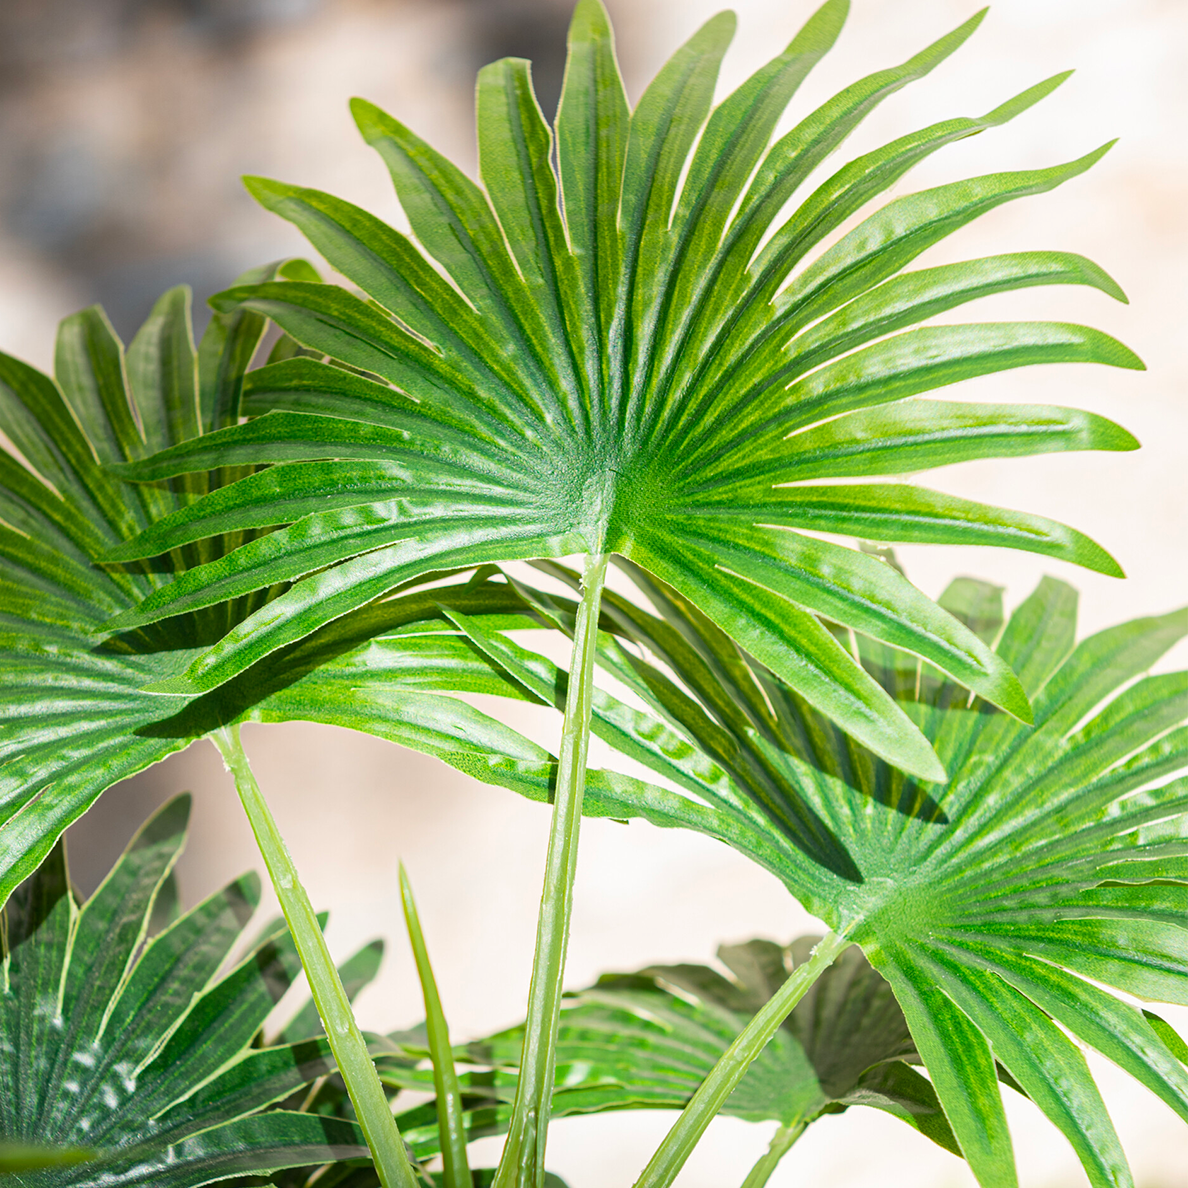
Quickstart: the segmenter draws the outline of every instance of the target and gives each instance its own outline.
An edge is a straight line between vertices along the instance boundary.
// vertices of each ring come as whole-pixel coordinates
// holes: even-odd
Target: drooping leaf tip
[[[1114,341],[1114,348],[1110,353],[1110,357],[1106,360],[1110,365],[1129,370],[1146,371],[1147,367],[1143,360],[1133,351],[1120,342]]]
[[[1143,371],[1147,370],[1145,363],[1136,353],[1116,338],[1095,330],[1092,334],[1090,351],[1086,361],[1094,362],[1129,370]]]
[[[301,188],[257,175],[242,175],[241,180],[248,193],[258,202],[267,209],[274,209],[280,200],[297,192]]]
[[[1070,559],[1076,564],[1109,577],[1125,578],[1125,573],[1115,558],[1106,550],[1090,538],[1078,533],[1075,539],[1073,554]]]
[[[896,740],[899,744],[894,750],[884,755],[888,762],[899,768],[906,774],[924,782],[944,784],[948,782],[948,775],[936,752],[923,736],[915,730],[908,746],[905,739]]]
[[[995,694],[988,698],[1010,715],[1026,725],[1033,725],[1034,717],[1030,702],[1016,674],[1006,665],[1000,661],[1003,670],[1000,675]]]

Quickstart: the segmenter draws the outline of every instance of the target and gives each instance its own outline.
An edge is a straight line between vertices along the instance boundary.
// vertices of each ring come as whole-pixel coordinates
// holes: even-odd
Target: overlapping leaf
[[[243,407],[260,418],[120,470],[126,476],[155,479],[221,463],[276,464],[166,517],[112,557],[147,558],[220,532],[289,524],[181,577],[114,621],[125,628],[295,581],[157,689],[190,694],[212,690],[269,654],[422,573],[455,566],[582,553],[619,553],[670,584],[801,695],[871,749],[917,775],[940,778],[936,758],[900,708],[821,623],[821,616],[922,656],[989,701],[1026,720],[1028,701],[1004,659],[893,571],[861,553],[805,534],[816,530],[886,540],[989,544],[1028,549],[1117,574],[1113,559],[1077,531],[1030,514],[983,506],[913,486],[815,481],[903,473],[970,459],[1077,449],[1133,449],[1134,438],[1106,419],[1066,408],[915,401],[917,395],[966,378],[1036,363],[1075,361],[1141,367],[1132,352],[1099,331],[1052,322],[917,326],[974,298],[1043,283],[1084,284],[1123,297],[1099,267],[1068,253],[1030,252],[904,272],[923,250],[998,204],[1053,188],[1089,167],[1105,149],[1047,169],[981,176],[892,200],[815,258],[821,241],[932,151],[1016,117],[1064,79],[1048,79],[985,115],[935,123],[843,165],[779,222],[780,211],[816,168],[881,100],[943,62],[977,26],[978,16],[904,63],[849,86],[771,144],[776,124],[804,75],[834,42],[846,13],[846,0],[827,0],[785,51],[713,107],[717,70],[734,28],[731,14],[715,16],[676,53],[629,112],[615,62],[610,28],[599,0],[579,0],[571,31],[569,66],[555,128],[548,127],[533,96],[528,63],[511,58],[485,68],[478,79],[479,186],[393,118],[360,100],[353,107],[361,132],[388,164],[414,239],[330,194],[250,178],[258,200],[293,222],[361,292],[298,281],[239,286],[215,299],[220,310],[250,309],[276,320],[307,352],[252,373]]]
[[[312,719],[365,730],[444,758],[472,774],[545,800],[554,773],[551,755],[460,700],[441,696],[441,691],[517,693],[448,622],[439,606],[450,605],[499,629],[519,624],[526,607],[508,586],[481,580],[424,595],[403,592],[347,616],[202,698],[178,699],[144,692],[277,592],[272,590],[112,636],[105,622],[180,571],[226,551],[256,531],[236,532],[173,552],[151,564],[99,565],[105,550],[206,490],[245,472],[232,468],[138,488],[109,477],[102,465],[237,419],[239,389],[266,322],[251,311],[215,316],[196,353],[191,346],[186,291],[177,288],[163,297],[126,354],[98,308],[71,317],[62,324],[55,381],[10,357],[0,356],[0,425],[23,457],[0,451],[0,769],[0,902],[43,861],[59,835],[107,788],[228,722]]]
[[[675,591],[634,570],[659,615],[608,594],[604,613],[645,652],[642,657],[607,635],[602,650],[604,665],[649,703],[650,711],[632,710],[604,693],[594,723],[608,741],[694,795],[643,801],[636,813],[662,824],[683,823],[726,841],[775,872],[812,912],[857,943],[893,988],[962,1152],[987,1188],[1014,1188],[1011,1144],[995,1073],[1001,1065],[1072,1142],[1093,1185],[1130,1188],[1126,1159],[1081,1051],[1083,1045],[1109,1056],[1188,1121],[1188,1074],[1172,1048],[1174,1034],[1115,994],[1188,1004],[1188,783],[1188,674],[1143,675],[1188,629],[1188,611],[1133,621],[1075,643],[1076,592],[1047,578],[1003,626],[1000,589],[961,578],[940,599],[1018,671],[1036,710],[1034,727],[999,712],[906,652],[861,642],[862,663],[932,741],[951,775],[946,786],[915,781],[859,747],[762,665],[747,657]],[[535,653],[459,619],[472,638],[542,700],[562,679]],[[527,590],[525,594],[564,625],[565,608]]]
[[[187,744],[189,735],[153,728],[179,709],[139,692],[144,685],[200,651],[203,644],[266,600],[263,594],[111,638],[102,626],[114,611],[131,606],[181,568],[205,561],[245,539],[244,534],[177,551],[151,565],[99,567],[104,551],[236,473],[188,476],[183,480],[134,489],[105,473],[103,465],[133,458],[237,420],[243,373],[265,329],[265,319],[247,312],[215,317],[196,355],[192,342],[186,289],[177,288],[162,296],[126,354],[100,309],[88,309],[63,321],[56,350],[57,382],[14,358],[0,355],[0,427],[22,456],[0,452],[0,670],[5,688],[0,745],[0,901],[36,867],[65,827],[89,806],[104,788]],[[272,277],[275,268],[248,275]]]
[[[87,1157],[22,1172],[20,1182],[30,1188],[86,1188],[143,1185],[189,1188],[238,1174],[365,1156],[368,1148],[353,1122],[286,1110],[260,1111],[334,1069],[327,1042],[314,1031],[276,1046],[253,1046],[262,1023],[301,968],[283,922],[270,926],[231,969],[222,971],[224,960],[240,939],[258,898],[258,879],[249,875],[179,916],[170,872],[184,841],[190,797],[170,802],[145,824],[93,896],[80,905],[71,889],[62,842],[3,908],[3,962],[0,968],[0,1134],[7,1140],[76,1151]],[[344,969],[374,975],[375,951],[371,947]]]
[[[753,1013],[773,994],[794,964],[807,958],[813,938],[804,938],[785,948],[762,939],[720,948],[719,955],[731,977],[701,965],[651,967],[634,974],[605,974],[595,986],[569,994],[561,1019],[553,1113],[558,1116],[630,1108],[682,1108]],[[957,1148],[930,1085],[907,1061],[917,1061],[904,1019],[887,984],[854,948],[848,951],[801,1002],[729,1099],[723,1113],[753,1121],[775,1120],[797,1131],[819,1116],[860,1104],[887,1110],[954,1152]],[[458,1047],[455,1058],[475,1066],[462,1079],[470,1138],[506,1131],[523,1039],[521,1027]],[[432,1103],[400,1115],[401,1131],[423,1158],[437,1151],[437,1141]],[[425,1088],[426,1074],[402,1065],[383,1070],[386,1083],[406,1088]]]

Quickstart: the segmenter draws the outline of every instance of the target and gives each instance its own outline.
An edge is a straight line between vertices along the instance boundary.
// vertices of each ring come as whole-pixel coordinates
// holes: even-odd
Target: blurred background
[[[204,299],[249,265],[305,251],[294,229],[254,206],[237,179],[252,172],[331,190],[397,223],[402,220],[380,161],[361,144],[346,109],[356,93],[389,110],[472,173],[472,86],[476,68],[505,54],[531,58],[542,105],[551,116],[559,93],[570,0],[0,0],[0,348],[48,369],[57,319],[99,300],[126,341],[164,287],[192,284],[201,325]],[[1120,136],[1106,160],[1054,193],[1001,207],[928,254],[924,264],[1038,247],[1082,252],[1104,266],[1131,296],[1125,307],[1092,290],[1037,290],[982,302],[972,318],[1081,320],[1119,336],[1148,362],[1148,375],[1082,366],[1020,370],[965,386],[970,397],[1077,404],[1120,420],[1145,443],[1142,452],[975,464],[940,472],[931,485],[1070,521],[1114,552],[1131,579],[1124,583],[1033,557],[989,550],[899,549],[910,576],[933,597],[960,572],[1003,583],[1013,606],[1048,572],[1081,589],[1083,632],[1177,605],[1188,586],[1188,441],[1184,315],[1188,36],[1184,0],[999,0],[974,39],[932,75],[886,102],[846,145],[844,159],[941,118],[980,114],[1036,81],[1074,65],[1079,72],[1042,105],[1005,128],[960,143],[930,159],[896,187],[901,194],[972,174],[1055,164]],[[331,909],[330,947],[341,956],[378,933],[389,940],[383,976],[359,1001],[363,1026],[387,1031],[420,1018],[418,993],[399,918],[396,861],[408,863],[455,1035],[462,1039],[522,1018],[547,828],[546,811],[377,740],[324,727],[296,725],[247,729],[245,741],[317,906]],[[584,828],[569,981],[584,986],[604,970],[710,957],[718,943],[762,934],[782,941],[816,927],[775,881],[723,847],[695,836],[592,820]],[[216,752],[203,743],[109,792],[70,836],[76,878],[89,891],[150,809],[184,788],[196,792],[194,827],[179,876],[188,905],[259,860]],[[833,1188],[968,1188],[974,1183],[960,1162],[877,1111],[854,1110],[814,1125],[771,1182]],[[972,14],[972,0],[854,0],[848,28],[791,105],[797,118],[864,73],[900,62]],[[578,1188],[630,1183],[671,1121],[671,1115],[637,1114],[561,1121],[550,1139],[550,1165]],[[1188,1188],[1185,1130],[1167,1108],[1101,1060],[1101,1079],[1142,1188]],[[719,6],[709,0],[608,0],[632,100],[668,54]],[[723,73],[722,94],[788,41],[812,8],[811,0],[738,0],[739,33]],[[685,1188],[736,1184],[767,1144],[769,1128],[718,1119],[679,1182]],[[1069,1147],[1026,1103],[1010,1102],[1025,1188],[1064,1188],[1086,1182]],[[516,721],[540,736],[551,724]]]

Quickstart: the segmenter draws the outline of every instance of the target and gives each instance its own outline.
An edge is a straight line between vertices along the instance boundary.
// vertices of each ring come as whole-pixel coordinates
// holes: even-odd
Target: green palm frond
[[[276,321],[306,352],[250,374],[243,409],[258,419],[119,469],[126,478],[157,479],[219,464],[276,464],[165,517],[111,558],[148,558],[221,532],[289,525],[191,571],[112,622],[125,629],[292,581],[296,583],[154,689],[191,695],[214,689],[277,649],[427,571],[471,564],[582,554],[621,554],[672,586],[783,680],[874,752],[923,777],[941,778],[935,756],[897,705],[820,621],[823,617],[921,656],[991,702],[1026,720],[1028,701],[1003,658],[894,571],[859,552],[806,533],[1028,549],[1117,575],[1115,561],[1078,531],[1027,513],[985,506],[909,485],[818,481],[892,475],[973,459],[1076,449],[1134,449],[1134,438],[1104,418],[1066,408],[921,401],[919,395],[966,378],[1037,363],[1082,361],[1141,368],[1133,353],[1100,331],[1058,323],[919,324],[981,296],[1042,284],[1084,284],[1125,299],[1098,266],[1066,252],[1028,252],[904,272],[925,249],[1000,203],[1049,190],[1089,168],[1106,148],[1052,168],[971,178],[889,201],[823,251],[822,242],[934,150],[1012,119],[1051,91],[1065,75],[1038,84],[983,116],[938,122],[842,165],[782,220],[780,210],[878,102],[942,63],[973,31],[979,15],[905,62],[849,86],[772,143],[775,126],[805,74],[833,44],[848,9],[844,0],[826,2],[784,52],[713,107],[717,71],[734,29],[730,13],[714,17],[677,52],[629,112],[604,11],[597,0],[581,0],[574,16],[565,84],[555,127],[548,127],[533,95],[528,62],[511,58],[484,68],[477,83],[480,186],[374,105],[355,100],[356,123],[389,168],[414,238],[332,195],[258,178],[247,182],[259,201],[294,223],[359,292],[296,280],[239,286],[214,299],[219,310],[251,309]]]
[[[562,1011],[557,1044],[557,1083],[553,1096],[553,1115],[564,1116],[632,1108],[682,1109],[749,1018],[772,996],[793,966],[804,961],[816,938],[802,938],[785,947],[760,939],[718,949],[729,976],[703,965],[653,966],[631,974],[605,974],[594,986],[568,994]],[[815,1118],[860,1105],[887,1110],[955,1154],[958,1149],[930,1084],[909,1065],[920,1062],[890,987],[854,947],[825,972],[749,1070],[721,1112],[750,1121],[778,1121],[784,1151]],[[455,1048],[455,1059],[473,1067],[461,1076],[469,1139],[507,1131],[523,1042],[522,1025]],[[436,1153],[440,1145],[433,1102],[399,1114],[401,1132],[422,1160]],[[403,1063],[385,1067],[381,1056],[381,1075],[389,1086],[432,1091],[432,1075]],[[424,1053],[414,1044],[404,1045],[410,1056]]]
[[[126,354],[98,308],[64,321],[57,353],[58,382],[11,357],[0,356],[0,425],[22,457],[0,450],[0,784],[0,902],[45,859],[56,839],[107,788],[228,723],[246,721],[314,720],[364,730],[442,758],[475,776],[544,800],[555,777],[556,762],[548,752],[446,692],[519,694],[445,618],[444,605],[498,630],[538,624],[523,617],[529,609],[508,585],[484,580],[437,587],[429,593],[403,591],[337,621],[206,696],[184,700],[146,693],[143,688],[192,660],[210,642],[277,592],[271,591],[113,636],[103,626],[114,612],[127,610],[177,572],[234,548],[243,532],[180,549],[151,564],[97,565],[104,552],[161,516],[241,473],[233,468],[137,489],[109,478],[101,463],[137,455],[201,428],[212,431],[237,418],[237,394],[266,322],[251,311],[215,316],[196,353],[191,344],[185,289],[165,294]]]
[[[1188,673],[1143,675],[1188,629],[1188,611],[1136,620],[1075,643],[1076,591],[1047,578],[1004,624],[1000,588],[970,579],[956,580],[939,600],[1017,669],[1035,709],[1034,726],[1017,722],[906,652],[859,640],[861,662],[932,742],[950,774],[947,786],[914,780],[860,747],[768,669],[746,655],[678,592],[633,569],[658,615],[608,592],[602,612],[618,633],[601,638],[601,664],[647,704],[638,710],[603,692],[595,706],[593,729],[616,748],[683,790],[622,785],[627,814],[716,836],[774,872],[809,910],[863,950],[894,991],[961,1150],[985,1188],[1015,1188],[1012,1148],[995,1073],[1000,1065],[1067,1136],[1097,1188],[1131,1188],[1127,1162],[1080,1047],[1094,1048],[1139,1080],[1188,1122],[1188,1075],[1175,1032],[1114,993],[1188,1006],[1188,724]],[[472,640],[542,702],[555,705],[567,677],[545,658],[460,616],[454,619]],[[526,597],[564,628],[572,626],[572,606],[521,586]],[[577,586],[577,576],[549,563],[541,567]]]
[[[191,336],[188,290],[179,287],[163,295],[126,353],[98,306],[63,321],[56,348],[56,381],[14,358],[0,355],[0,427],[20,453],[0,452],[0,670],[4,683],[0,753],[0,905],[14,886],[34,870],[66,826],[83,812],[103,789],[187,744],[189,736],[153,727],[175,716],[177,709],[139,690],[261,605],[268,596],[256,594],[218,608],[108,638],[104,621],[162,586],[174,572],[211,559],[246,538],[241,534],[174,552],[150,565],[99,567],[104,551],[236,474],[198,475],[134,490],[105,473],[104,465],[135,458],[238,419],[242,376],[265,328],[265,319],[251,312],[216,316],[196,353]],[[247,275],[261,280],[276,274],[272,267]]]
[[[335,1069],[327,1042],[304,1011],[279,1044],[260,1048],[253,1043],[266,1017],[301,969],[283,922],[269,925],[230,969],[221,969],[229,952],[240,943],[260,892],[255,875],[241,878],[182,916],[169,910],[173,865],[184,843],[190,798],[183,795],[165,806],[143,826],[93,896],[82,904],[71,889],[62,842],[0,912],[3,946],[0,973],[0,1134],[25,1148],[0,1151],[26,1188],[191,1188],[235,1175],[365,1156],[367,1149],[354,1122],[268,1107]],[[378,955],[374,944],[343,968],[354,991],[375,972]]]

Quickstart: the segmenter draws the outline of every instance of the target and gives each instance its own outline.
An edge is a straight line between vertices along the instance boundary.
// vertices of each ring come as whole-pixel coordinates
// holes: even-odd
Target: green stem
[[[845,938],[831,932],[818,943],[808,961],[795,969],[776,993],[750,1021],[719,1060],[688,1103],[636,1183],[635,1188],[669,1188],[708,1125],[787,1016],[817,978],[851,942]]]
[[[776,1131],[767,1150],[754,1165],[740,1188],[763,1188],[783,1156],[797,1140],[807,1127],[808,1123],[807,1119],[800,1119],[788,1125],[780,1126]]]
[[[215,730],[211,736],[232,776],[274,887],[302,963],[337,1066],[343,1078],[384,1188],[418,1188],[401,1137],[347,996],[298,873],[243,751],[236,724]]]
[[[409,938],[422,988],[426,1015],[426,1027],[433,1072],[443,1168],[442,1188],[474,1188],[467,1157],[467,1137],[461,1088],[453,1060],[448,1028],[424,938],[411,885],[402,862],[399,867],[400,888]]]
[[[582,596],[577,610],[550,836],[518,1086],[508,1136],[492,1188],[539,1188],[543,1184],[545,1147],[555,1073],[555,1054],[567,943],[571,918],[578,843],[590,731],[594,665],[601,599],[608,559],[602,554],[588,557],[583,578]]]

